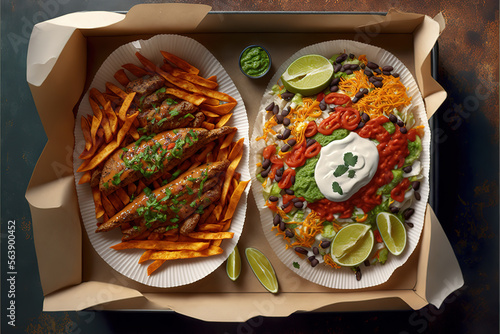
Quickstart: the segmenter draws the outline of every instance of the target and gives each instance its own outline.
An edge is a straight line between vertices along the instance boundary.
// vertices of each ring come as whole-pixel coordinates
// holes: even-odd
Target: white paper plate
[[[118,251],[108,248],[121,241],[121,234],[118,230],[102,233],[95,233],[96,226],[95,209],[89,184],[78,185],[78,181],[83,174],[75,172],[82,161],[78,157],[83,150],[84,140],[81,129],[81,115],[93,114],[89,104],[87,91],[81,102],[76,119],[75,132],[75,148],[73,153],[74,169],[77,193],[84,226],[91,243],[99,255],[113,268],[124,275],[143,284],[156,287],[173,287],[192,283],[205,277],[219,267],[227,258],[237,243],[243,230],[247,204],[247,198],[250,186],[247,186],[245,193],[241,198],[236,211],[229,231],[234,233],[233,239],[225,240],[222,245],[224,251],[221,255],[197,259],[168,261],[154,274],[148,277],[146,270],[149,263],[141,264],[137,263],[142,253],[142,250],[130,250]],[[233,111],[234,115],[226,125],[239,128],[234,139],[245,138],[244,154],[237,170],[241,175],[242,180],[250,179],[248,166],[249,156],[248,144],[249,132],[247,113],[240,94],[230,77],[218,61],[203,45],[192,39],[177,35],[158,35],[146,40],[138,40],[122,46],[116,50],[107,58],[98,71],[90,86],[104,92],[106,81],[119,85],[113,76],[116,71],[120,69],[122,64],[131,63],[142,66],[135,55],[137,51],[157,64],[161,64],[163,59],[160,50],[168,51],[184,59],[200,69],[200,75],[207,77],[214,75],[218,77],[219,90],[230,95],[236,99],[238,103]]]
[[[254,183],[253,192],[259,211],[264,233],[272,248],[283,263],[293,271],[302,277],[310,281],[327,287],[341,289],[358,289],[378,285],[386,282],[396,269],[404,264],[415,249],[419,241],[422,230],[429,192],[430,134],[424,103],[417,85],[410,72],[399,59],[387,51],[377,47],[349,40],[336,40],[315,44],[301,49],[281,65],[267,86],[266,93],[278,81],[281,75],[292,62],[303,55],[312,54],[318,54],[329,58],[333,55],[344,51],[358,55],[365,54],[368,60],[383,66],[390,65],[394,67],[394,73],[399,73],[403,84],[408,88],[408,94],[412,99],[416,123],[425,125],[425,135],[422,141],[423,150],[420,159],[424,169],[424,179],[420,187],[421,200],[414,203],[415,212],[411,219],[414,224],[414,228],[407,228],[407,246],[403,253],[397,257],[390,254],[386,264],[366,267],[362,266],[362,279],[358,282],[350,268],[343,268],[335,270],[325,265],[311,267],[307,260],[299,257],[293,249],[286,250],[283,238],[277,237],[271,228],[273,219],[272,211],[265,206],[265,201],[262,195],[262,187],[255,177],[257,170],[256,164],[262,160],[261,153],[265,145],[264,139],[256,142],[256,138],[262,134],[266,113],[264,109],[269,103],[269,95],[265,94],[261,102],[260,111],[252,133],[250,171]],[[300,269],[293,268],[293,262],[299,262]]]

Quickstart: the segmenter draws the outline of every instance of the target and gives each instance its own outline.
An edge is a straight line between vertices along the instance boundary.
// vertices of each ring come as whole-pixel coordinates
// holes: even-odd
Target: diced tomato
[[[294,169],[289,168],[285,170],[280,181],[279,180],[278,186],[282,189],[286,189],[291,187],[292,185],[292,176],[295,176],[296,173]]]
[[[316,122],[314,121],[310,121],[307,126],[304,134],[307,138],[312,137],[318,132],[318,128]]]
[[[270,145],[266,147],[263,152],[263,158],[266,159],[270,159],[271,156],[276,153],[276,146],[274,145]]]
[[[321,122],[318,127],[318,132],[319,132],[324,135],[329,135],[333,133],[333,131],[341,127],[341,122],[340,124],[342,114],[343,113],[339,111],[335,111],[330,114],[330,116],[322,121]]]
[[[276,164],[272,164],[271,170],[270,171],[268,175],[269,178],[274,179],[275,175],[276,175],[276,171],[282,167],[283,165]]]
[[[320,102],[321,101],[324,99],[325,95],[323,92],[320,92],[317,96],[316,100]]]
[[[332,92],[325,96],[325,102],[328,104],[343,105],[345,104],[349,105],[351,104],[351,100],[350,97],[344,94],[338,93],[334,93]]]
[[[373,233],[375,238],[378,243],[382,243],[383,241],[383,240],[380,234],[379,230],[374,230],[374,232]]]
[[[321,144],[317,142],[315,142],[315,143],[306,148],[305,155],[307,159],[311,158],[317,155],[321,150]]]
[[[305,157],[306,143],[307,142],[303,141],[302,142],[295,145],[289,155],[287,156],[286,161],[287,165],[291,167],[298,167],[303,166],[307,158]]]
[[[345,108],[341,108],[339,111],[343,112],[342,115],[341,120],[342,126],[346,129],[351,131],[356,129],[361,119],[360,116],[359,111],[353,108],[349,107]]]

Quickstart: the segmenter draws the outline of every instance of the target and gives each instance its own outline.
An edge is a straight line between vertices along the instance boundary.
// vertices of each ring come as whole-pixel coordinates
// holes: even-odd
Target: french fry
[[[223,226],[219,224],[198,224],[197,227],[197,231],[202,232],[218,232],[222,231]]]
[[[104,142],[104,132],[102,128],[100,128],[97,133],[97,137],[96,142],[89,151],[85,150],[80,154],[79,158],[83,160],[86,160],[91,158]]]
[[[185,100],[197,106],[203,103],[206,99],[206,98],[200,95],[196,94],[192,94],[185,91],[181,89],[175,88],[166,88],[166,93]]]
[[[229,185],[231,184],[231,180],[233,176],[234,172],[238,165],[242,157],[242,155],[243,151],[240,149],[237,156],[232,159],[229,159],[231,162],[226,172],[221,197],[221,202],[224,202],[227,194],[228,193]],[[233,151],[231,152],[234,152],[234,148]]]
[[[117,86],[110,82],[106,82],[105,86],[108,89],[112,92],[118,96],[122,99],[125,100],[126,96],[127,98],[127,93]]]
[[[231,232],[213,232],[215,233],[207,232],[192,232],[188,234],[188,236],[194,239],[210,240],[225,239],[232,239],[235,233]]]
[[[215,125],[211,123],[209,123],[205,121],[203,122],[202,123],[202,127],[203,127],[209,130],[213,130],[215,127]]]
[[[118,128],[118,120],[116,114],[112,108],[111,109],[111,104],[109,101],[105,104],[104,109],[104,111],[109,121],[110,126],[110,130],[113,136],[115,135]]]
[[[166,51],[160,51],[162,55],[165,59],[181,69],[189,73],[197,75],[199,74],[199,69],[198,69],[179,57],[176,56]]]
[[[243,148],[243,146],[244,138],[242,137],[237,141],[235,145],[231,150],[229,154],[228,160],[233,161],[240,153]]]
[[[147,271],[148,276],[149,276],[155,272],[158,268],[160,268],[163,263],[167,261],[163,260],[155,260],[153,263],[148,266]]]
[[[130,81],[130,80],[127,76],[124,69],[119,69],[116,73],[115,71],[114,78],[125,88]]]
[[[130,203],[130,198],[126,191],[122,188],[118,188],[115,193],[119,197],[125,207],[127,205]]]
[[[204,87],[211,89],[215,89],[218,85],[216,81],[212,81],[204,78],[200,76],[175,68],[168,63],[164,63],[161,67],[161,69],[172,74],[174,76]]]
[[[202,112],[205,116],[209,117],[213,117],[214,118],[219,117],[219,115],[210,111],[202,109],[201,110]]]
[[[92,187],[92,192],[95,208],[96,218],[98,219],[102,217],[104,215],[105,211],[103,207],[101,196],[101,194],[98,188],[99,187]]]
[[[216,105],[202,104],[200,107],[205,110],[209,111],[221,116],[230,113],[234,108],[237,104],[237,102],[230,102]]]
[[[217,128],[219,128],[223,126],[228,122],[232,115],[233,114],[227,114],[223,116],[222,116],[220,120],[219,120],[215,126]]]
[[[209,244],[208,242],[173,242],[157,240],[130,240],[109,247],[116,250],[131,249],[140,249],[147,250],[145,249],[158,250],[193,250],[198,251],[203,250],[208,248]]]
[[[133,93],[127,94],[127,96],[124,100],[122,105],[121,106],[118,114],[121,121],[122,119],[123,123],[125,121],[127,112],[136,94],[136,92],[131,92]]]
[[[110,217],[115,216],[113,215],[117,212],[116,211],[114,207],[108,198],[108,197],[101,193],[101,198],[104,210],[106,214]]]
[[[104,106],[107,101],[104,96],[100,91],[95,88],[91,88],[89,91],[89,98],[91,98],[98,102],[101,106]]]
[[[90,182],[92,175],[91,171],[88,171],[84,173],[80,179],[78,183],[78,184],[82,184]]]
[[[222,254],[223,249],[219,247],[215,247],[211,245],[210,247],[204,250],[200,251],[183,250],[177,251],[157,251],[150,255],[150,259],[157,260],[166,260],[185,259],[190,258],[205,257],[217,255]],[[227,232],[218,232],[221,233],[229,233]]]
[[[234,191],[230,199],[226,213],[223,220],[225,221],[231,219],[236,209],[236,207],[240,199],[240,198],[244,191],[250,180],[246,181],[244,181],[240,182],[238,186]]]
[[[122,65],[122,67],[130,72],[135,76],[139,78],[143,77],[150,74],[151,73],[142,68],[134,64],[130,63]]]
[[[145,262],[149,260],[149,258],[154,251],[154,250],[149,249],[145,251],[144,251],[140,258],[138,262],[140,264]]]

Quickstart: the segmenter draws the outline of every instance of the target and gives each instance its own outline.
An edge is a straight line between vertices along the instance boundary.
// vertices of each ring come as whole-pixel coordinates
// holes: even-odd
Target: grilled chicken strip
[[[127,185],[143,177],[150,178],[157,174],[170,170],[190,157],[197,151],[208,143],[237,130],[233,127],[222,127],[210,131],[202,128],[184,128],[166,131],[155,136],[153,138],[133,143],[122,149],[119,149],[108,158],[104,165],[101,175],[99,186],[100,190],[107,194]]]
[[[154,104],[150,109],[140,109],[145,111],[140,112],[137,118],[143,133],[149,134],[152,133],[157,133],[172,129],[187,127],[194,127],[190,125],[199,117],[203,117],[202,123],[205,118],[203,113],[198,111],[198,108],[190,102],[184,101],[169,97],[167,97],[161,104],[159,107]]]
[[[143,217],[145,221],[151,223],[157,221],[176,223],[180,222],[188,217],[201,206],[205,207],[217,200],[220,196],[220,191],[223,175],[231,162],[227,160],[205,164],[185,173],[175,180],[162,187],[149,192],[143,192],[131,203],[107,221],[102,224],[97,228],[96,232],[101,232],[108,231],[117,227],[124,223]],[[215,189],[207,190],[210,186]]]
[[[126,93],[137,92],[138,97],[147,96],[151,94],[159,89],[165,85],[165,79],[158,75],[154,75],[147,78],[140,78],[132,81],[127,84],[126,89]]]

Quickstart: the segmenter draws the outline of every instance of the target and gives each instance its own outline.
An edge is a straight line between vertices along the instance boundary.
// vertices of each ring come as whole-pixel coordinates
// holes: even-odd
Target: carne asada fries
[[[237,205],[249,181],[241,181],[236,169],[241,159],[244,147],[243,138],[233,141],[237,128],[226,126],[237,103],[230,95],[218,91],[217,77],[201,77],[197,68],[171,53],[160,51],[165,59],[159,67],[137,51],[136,55],[143,67],[131,63],[125,64],[113,76],[119,84],[106,82],[104,93],[93,87],[89,92],[89,101],[93,115],[82,116],[81,125],[85,146],[79,158],[83,160],[77,171],[83,173],[78,184],[88,183],[91,188],[98,222],[96,232],[106,232],[120,227],[122,234],[122,242],[110,247],[115,250],[140,249],[145,251],[138,263],[153,260],[147,270],[149,276],[168,260],[210,256],[222,254],[221,241],[233,238],[234,233],[228,231]]]

